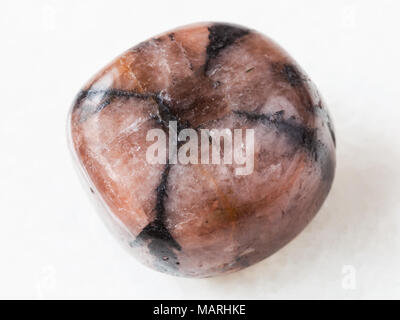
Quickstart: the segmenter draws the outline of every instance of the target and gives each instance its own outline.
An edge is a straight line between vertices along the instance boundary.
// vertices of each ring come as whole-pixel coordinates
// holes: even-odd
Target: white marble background
[[[246,1],[222,0],[182,1],[66,1],[2,1],[0,5],[0,92],[0,298],[157,298],[161,299],[216,298],[224,299],[317,298],[400,298],[400,70],[399,17],[400,3],[396,1]],[[75,173],[66,143],[66,116],[71,101],[84,82],[107,62],[127,48],[153,35],[183,24],[205,20],[236,22],[259,30],[275,39],[295,57],[319,87],[330,109],[336,126],[338,145],[338,165],[333,189],[319,214],[299,237],[270,258],[241,272],[219,278],[198,280],[177,278],[157,273],[142,266],[123,250],[108,232],[94,210]]]

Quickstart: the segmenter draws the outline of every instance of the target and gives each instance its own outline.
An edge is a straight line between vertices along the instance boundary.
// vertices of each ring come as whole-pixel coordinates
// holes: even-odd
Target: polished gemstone
[[[335,136],[328,111],[311,80],[285,51],[264,35],[241,26],[219,23],[207,23],[183,27],[150,39],[128,50],[109,64],[85,85],[74,101],[70,115],[70,133],[72,148],[80,168],[105,220],[131,252],[144,263],[158,270],[176,275],[195,277],[213,276],[242,269],[268,257],[295,237],[308,223],[319,210],[331,187],[335,168]]]

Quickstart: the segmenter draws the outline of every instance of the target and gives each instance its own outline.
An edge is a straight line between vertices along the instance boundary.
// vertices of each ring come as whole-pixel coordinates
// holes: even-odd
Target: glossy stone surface
[[[98,73],[78,94],[70,114],[70,134],[72,149],[90,189],[97,201],[104,218],[131,252],[144,263],[160,271],[182,276],[205,277],[235,271],[251,265],[269,256],[295,237],[316,214],[327,195],[333,180],[335,165],[335,138],[329,114],[312,82],[289,55],[267,37],[244,27],[218,23],[190,25],[158,36],[140,44],[127,51]],[[146,149],[153,143],[145,140],[148,129],[157,128],[168,132],[169,121],[177,121],[179,131],[183,128],[204,128],[255,129],[254,173],[240,176],[234,174],[235,164],[150,164],[146,159]]]

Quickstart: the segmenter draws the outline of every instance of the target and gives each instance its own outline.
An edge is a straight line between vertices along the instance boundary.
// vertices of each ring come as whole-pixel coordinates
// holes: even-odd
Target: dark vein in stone
[[[210,66],[210,62],[218,56],[222,50],[231,45],[238,39],[248,34],[250,31],[247,29],[236,26],[218,23],[214,24],[208,28],[209,32],[209,43],[206,49],[206,62],[204,68],[204,72],[206,73]]]
[[[288,83],[294,88],[296,88],[303,87],[305,82],[307,81],[307,78],[300,72],[296,66],[290,63],[274,62],[271,63],[271,68],[274,73],[278,75],[281,79]]]
[[[168,130],[170,121],[177,121],[178,123],[178,119],[176,115],[172,113],[168,104],[164,99],[161,94],[159,94],[154,96],[154,99],[158,107],[159,114],[158,117],[159,123],[163,126],[164,130]]]
[[[127,90],[115,89],[111,88],[111,89],[98,90],[92,89],[86,90],[82,90],[77,96],[75,100],[75,108],[79,108],[80,104],[84,99],[94,97],[100,95],[101,95],[104,100],[117,97],[132,98],[146,99],[150,98],[155,95],[146,93],[145,94],[139,93],[135,91]]]
[[[309,91],[306,86],[306,82],[308,81],[307,77],[302,74],[295,65],[289,63],[273,62],[271,66],[272,71],[277,75],[279,80],[288,83],[293,89],[296,93],[300,101],[301,105],[305,107],[306,111],[311,112],[315,109],[314,108],[312,98]]]
[[[297,87],[302,85],[304,80],[300,73],[295,66],[294,66],[290,64],[283,64],[281,72],[282,72],[282,74],[288,83],[293,87]]]
[[[336,139],[331,120],[328,112],[322,107],[321,102],[317,105],[313,105],[312,99],[310,94],[305,85],[306,81],[308,81],[307,77],[301,74],[297,67],[291,64],[287,63],[281,63],[275,62],[271,64],[271,66],[273,71],[277,74],[293,88],[297,94],[302,104],[302,105],[306,107],[306,111],[313,113],[317,110],[324,114],[326,123],[334,145],[336,148]]]
[[[163,170],[159,184],[156,189],[156,203],[155,208],[156,214],[156,218],[144,228],[136,238],[135,243],[142,244],[148,242],[148,247],[149,251],[156,259],[155,267],[162,271],[174,272],[178,268],[179,262],[177,257],[173,249],[180,251],[181,247],[173,237],[168,229],[165,225],[165,200],[168,196],[167,191],[167,183],[171,165],[167,164]]]
[[[176,255],[172,249],[181,250],[182,248],[175,240],[165,225],[165,208],[164,204],[165,200],[168,196],[167,191],[167,183],[168,175],[171,167],[168,163],[164,169],[163,173],[162,173],[160,182],[156,189],[156,204],[155,208],[156,212],[156,218],[143,229],[137,237],[135,241],[139,243],[150,241],[148,245],[149,250],[152,255],[157,258],[157,267],[164,270],[176,269],[179,263]]]
[[[157,220],[164,221],[165,219],[165,212],[164,199],[168,197],[167,192],[167,181],[171,166],[170,164],[167,164],[164,169],[162,173],[161,179],[159,184],[156,189],[156,205],[155,207],[157,215]]]
[[[156,267],[161,271],[166,271],[173,272],[178,268],[179,262],[177,257],[173,249],[180,251],[181,247],[173,237],[165,225],[165,209],[164,202],[167,197],[167,180],[171,165],[167,164],[162,174],[160,182],[156,189],[156,204],[155,208],[156,212],[156,218],[144,228],[136,238],[135,242],[141,244],[148,242],[148,247],[149,251],[156,259]]]
[[[241,117],[245,117],[248,121],[260,122],[270,128],[275,128],[278,132],[283,134],[287,137],[289,142],[295,147],[300,147],[307,151],[311,158],[312,159],[319,164],[321,172],[322,179],[326,181],[332,181],[333,179],[335,167],[335,161],[330,155],[327,148],[316,136],[316,129],[309,128],[290,120],[283,119],[284,110],[282,110],[272,114],[260,114],[243,111],[233,111],[233,113]]]
[[[336,148],[336,138],[333,126],[331,117],[330,116],[328,111],[324,108],[320,108],[321,112],[323,112],[325,116],[325,121],[327,125],[328,129],[330,133],[331,138],[335,148]]]
[[[327,125],[332,139],[335,149],[336,147],[336,138],[332,124],[331,120],[330,119],[327,121]]]
[[[233,111],[233,113],[241,117],[245,117],[247,120],[255,122],[256,121],[260,122],[269,127],[275,128],[278,132],[283,133],[294,146],[299,146],[307,150],[312,156],[316,161],[318,157],[319,142],[316,138],[316,134],[315,129],[309,128],[297,123],[293,121],[283,119],[284,110],[282,110],[272,114],[260,114],[243,111]]]
[[[155,191],[156,193],[156,202],[155,206],[156,218],[143,229],[134,242],[141,243],[149,241],[148,245],[149,251],[156,259],[156,267],[161,271],[175,272],[179,265],[178,259],[173,249],[180,251],[181,247],[177,241],[173,237],[168,229],[165,225],[166,212],[165,211],[165,202],[168,196],[167,192],[168,182],[168,178],[172,164],[167,163],[163,171],[158,185]],[[171,110],[168,101],[164,98],[162,93],[152,96],[158,107],[158,121],[162,126],[167,135],[170,121],[177,121],[177,135],[183,129],[189,127],[189,123],[181,121]],[[178,150],[181,144],[180,145],[178,141]]]
[[[336,149],[336,138],[333,125],[332,120],[329,113],[326,108],[323,107],[321,101],[319,104],[314,106],[312,111],[313,113],[317,113],[321,118],[322,116],[324,123],[327,125],[333,144]]]
[[[154,96],[154,94],[144,94],[133,91],[116,89],[111,88],[111,89],[98,90],[92,89],[87,90],[83,90],[76,96],[73,109],[75,110],[82,109],[80,116],[80,121],[82,122],[87,121],[88,117],[99,112],[109,105],[110,105],[113,100],[119,98],[123,98],[127,99],[131,98],[135,98],[143,100],[148,99]],[[101,100],[94,109],[82,107],[82,101],[88,98],[89,99],[97,96],[101,96]]]

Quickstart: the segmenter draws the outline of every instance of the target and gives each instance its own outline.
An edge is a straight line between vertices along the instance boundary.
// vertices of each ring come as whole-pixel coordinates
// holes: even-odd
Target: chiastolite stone
[[[274,42],[260,33],[240,26],[221,23],[203,23],[179,28],[148,40],[128,50],[99,72],[78,94],[70,112],[69,131],[73,152],[101,213],[109,226],[141,262],[160,271],[188,277],[208,277],[239,270],[268,257],[295,237],[309,222],[320,208],[331,187],[335,168],[335,137],[329,114],[313,83],[290,56]]]

